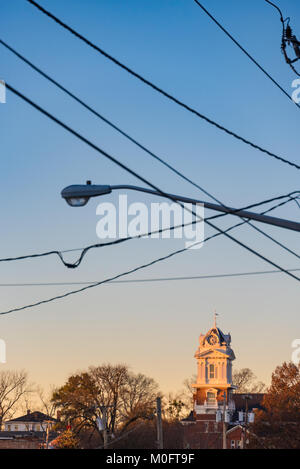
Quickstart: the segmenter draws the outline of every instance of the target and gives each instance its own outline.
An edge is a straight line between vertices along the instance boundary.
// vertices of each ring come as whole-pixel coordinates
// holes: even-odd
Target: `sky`
[[[107,284],[61,300],[0,317],[0,336],[7,344],[7,361],[0,369],[27,369],[31,380],[46,388],[50,385],[61,385],[71,373],[104,363],[127,363],[132,370],[153,377],[165,392],[180,390],[183,381],[196,372],[196,361],[193,356],[198,344],[198,336],[213,326],[213,311],[219,312],[218,325],[226,333],[231,332],[237,368],[250,367],[261,381],[269,383],[273,368],[292,357],[292,340],[299,338],[299,283],[284,273],[266,275],[144,283]],[[159,86],[214,120],[257,144],[299,164],[299,111],[216,26],[192,0],[42,0],[42,5],[109,53]],[[297,169],[281,163],[229,136],[166,99],[128,74],[64,30],[24,0],[16,0],[1,5],[0,27],[2,39],[110,120],[226,204],[241,207],[300,189]],[[99,242],[96,233],[98,199],[91,200],[84,208],[71,208],[61,198],[60,191],[69,184],[84,184],[87,179],[96,184],[143,184],[48,119],[8,90],[6,104],[0,104],[1,142],[0,176],[2,211],[0,259],[53,250],[75,249]],[[0,78],[43,107],[106,151],[165,191],[208,200],[199,190],[182,180],[83,108],[23,63],[0,44],[1,64]],[[183,247],[183,240],[140,239],[88,253],[78,269],[66,269],[56,256],[12,262],[0,264],[0,283],[75,282],[99,281],[128,270]],[[243,2],[236,0],[202,0],[205,6],[279,82],[291,94],[295,75],[286,64],[280,51],[281,29],[278,13],[262,0]],[[197,250],[191,250],[132,275],[128,279],[203,275],[272,270],[272,266],[221,235]],[[0,312],[62,294],[75,287],[61,286],[0,287]],[[246,225],[231,232],[238,239],[285,268],[299,268],[299,260]],[[299,253],[298,233],[255,223],[263,230]],[[277,0],[285,16],[290,16],[295,33],[300,24],[300,4],[295,0]],[[299,220],[299,207],[291,203],[273,212],[273,216]],[[151,204],[153,196],[131,192],[128,201]],[[222,228],[230,226],[237,218],[229,216],[217,223]],[[103,201],[117,203],[117,192],[103,197]],[[75,260],[78,252],[67,254],[69,260]],[[213,234],[214,230],[206,226],[205,235]],[[206,209],[205,216],[214,214]]]

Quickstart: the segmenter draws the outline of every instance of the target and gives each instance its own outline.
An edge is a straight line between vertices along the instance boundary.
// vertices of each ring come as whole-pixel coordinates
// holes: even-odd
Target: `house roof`
[[[248,399],[248,410],[250,411],[255,408],[261,409],[262,407],[262,402],[265,395],[264,393],[234,393],[232,396],[232,400],[234,401],[236,410],[245,410],[246,407],[246,403],[245,396],[250,396],[250,399]]]
[[[189,415],[185,418],[181,419],[181,422],[187,422],[194,421],[196,420],[194,416],[194,412],[192,410]]]
[[[48,415],[38,411],[34,411],[36,412],[29,412],[25,415],[19,417],[5,422],[5,423],[24,422],[33,422],[40,423],[46,421],[51,421],[55,422],[58,420]]]
[[[234,425],[230,425],[229,429],[226,431],[226,435],[230,434],[231,433],[235,430],[240,429],[242,430],[243,428],[243,426],[239,424],[232,424]]]

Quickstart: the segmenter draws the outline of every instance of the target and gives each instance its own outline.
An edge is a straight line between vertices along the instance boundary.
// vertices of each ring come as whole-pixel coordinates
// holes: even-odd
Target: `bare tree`
[[[82,432],[88,429],[92,429],[92,437],[95,433],[102,437],[102,433],[98,429],[96,421],[102,407],[106,407],[107,413],[107,426],[109,433],[113,434],[117,431],[124,431],[130,424],[141,418],[146,419],[153,415],[156,397],[158,393],[158,386],[152,379],[140,374],[134,374],[130,372],[127,366],[122,364],[116,365],[105,364],[97,367],[90,367],[87,371],[71,376],[65,384],[54,392],[52,399],[56,407],[61,410],[61,415],[64,420],[70,422],[77,432]]]
[[[244,368],[239,370],[235,370],[233,373],[233,383],[237,388],[237,393],[245,393],[249,392],[254,393],[259,393],[263,392],[266,388],[265,384],[261,381],[257,381],[257,377],[250,368]]]
[[[183,383],[184,387],[183,392],[183,402],[185,403],[186,407],[191,409],[192,410],[194,402],[193,397],[195,390],[192,385],[196,383],[197,381],[197,375],[195,374],[189,379],[185,379]]]
[[[165,419],[170,422],[179,420],[187,416],[191,409],[189,404],[189,399],[186,400],[183,391],[181,392],[173,393],[169,393],[164,397],[163,404],[163,415]]]
[[[51,417],[55,417],[55,405],[53,401],[52,400],[53,393],[55,392],[55,387],[53,386],[50,387],[50,391],[48,393],[43,390],[44,389],[38,386],[36,390],[37,395],[39,400],[39,407],[43,413],[44,413]]]
[[[22,399],[27,396],[30,392],[27,373],[24,371],[1,371],[0,374],[0,429],[5,419],[6,420],[11,419],[17,409],[17,406],[21,404]]]
[[[120,403],[119,422],[123,424],[123,430],[130,424],[140,418],[145,419],[152,418],[155,408],[156,397],[158,396],[159,392],[157,383],[152,379],[140,373],[138,374],[128,373],[126,384],[120,390]]]
[[[98,407],[103,406],[107,407],[107,420],[108,428],[111,433],[114,433],[118,415],[118,411],[120,407],[121,393],[128,382],[129,374],[127,365],[120,364],[112,367],[110,364],[106,364],[96,367],[89,367],[89,373],[97,392],[97,399]]]

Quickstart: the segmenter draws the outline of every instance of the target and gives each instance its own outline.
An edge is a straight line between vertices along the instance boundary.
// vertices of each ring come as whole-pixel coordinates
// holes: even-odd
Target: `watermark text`
[[[198,249],[202,247],[204,236],[204,209],[203,204],[199,204],[183,203],[184,208],[174,202],[151,203],[149,208],[145,203],[139,202],[128,204],[127,195],[119,195],[118,202],[118,206],[111,202],[107,202],[101,203],[97,206],[96,213],[100,218],[96,226],[96,234],[101,239],[111,239],[143,236],[144,238],[163,239],[183,239],[185,242],[185,247],[191,249]],[[172,226],[177,228],[169,230]]]

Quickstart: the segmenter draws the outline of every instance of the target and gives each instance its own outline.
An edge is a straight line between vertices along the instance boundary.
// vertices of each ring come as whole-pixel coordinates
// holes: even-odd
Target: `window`
[[[29,425],[27,424],[25,425],[26,431],[29,431]]]
[[[231,440],[231,449],[235,449],[235,440]]]
[[[237,440],[236,444],[237,442],[237,448],[240,449],[241,449],[241,440]]]
[[[7,425],[7,431],[11,431],[11,425]]]
[[[207,392],[207,404],[215,404],[216,402],[216,398],[215,393],[211,392]]]
[[[200,378],[201,380],[204,379],[205,375],[204,377],[204,364],[202,361],[200,369]]]
[[[18,425],[15,425],[14,429],[16,430],[14,431],[18,431]]]
[[[216,376],[215,375],[214,365],[209,365],[209,378],[212,379]]]
[[[40,431],[40,425],[36,425],[36,431]]]

